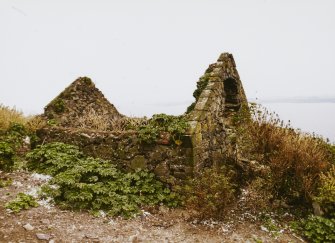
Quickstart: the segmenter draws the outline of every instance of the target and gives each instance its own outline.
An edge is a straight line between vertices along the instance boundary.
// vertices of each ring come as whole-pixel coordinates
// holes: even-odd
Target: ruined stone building
[[[140,168],[145,168],[153,171],[164,181],[172,183],[179,179],[183,179],[192,175],[204,167],[219,163],[223,161],[234,152],[232,145],[230,119],[231,115],[240,110],[241,106],[247,103],[246,98],[233,56],[228,53],[222,53],[216,63],[211,64],[197,83],[197,88],[194,94],[196,101],[188,108],[188,113],[184,115],[189,125],[188,131],[183,135],[181,144],[177,145],[173,143],[160,143],[146,144],[139,141],[137,132],[133,129],[126,130],[100,129],[110,127],[118,121],[122,122],[126,117],[120,114],[116,109],[103,95],[89,78],[79,78],[75,81],[45,107],[44,117],[49,125],[40,130],[38,134],[43,142],[59,141],[79,146],[85,153],[91,156],[104,158],[112,161],[125,170]]]

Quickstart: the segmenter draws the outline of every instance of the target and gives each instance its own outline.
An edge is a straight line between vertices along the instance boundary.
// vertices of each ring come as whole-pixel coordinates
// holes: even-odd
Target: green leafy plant
[[[139,170],[135,172],[124,173],[119,170],[109,161],[84,156],[75,146],[58,143],[54,143],[41,146],[31,152],[27,156],[29,162],[30,168],[42,173],[50,174],[54,176],[49,182],[49,184],[43,187],[43,195],[53,197],[55,202],[63,208],[80,209],[86,209],[95,212],[99,210],[105,210],[111,216],[121,215],[125,217],[130,217],[139,213],[140,207],[157,205],[163,203],[169,206],[176,206],[178,203],[178,196],[156,179],[154,174],[147,171]]]
[[[4,140],[10,144],[11,144],[12,148],[15,149],[19,148],[22,146],[23,140],[28,134],[28,133],[24,125],[19,123],[12,123],[9,127],[5,134],[4,139]]]
[[[7,187],[5,186],[10,186],[12,184],[12,180],[11,179],[3,178],[0,177],[0,188]]]
[[[25,194],[23,193],[19,193],[16,198],[12,201],[8,202],[5,206],[6,208],[11,210],[15,213],[17,213],[21,211],[22,210],[26,210],[32,207],[38,207],[39,205],[34,198],[30,195]]]
[[[326,216],[329,217],[335,218],[335,165],[332,165],[331,169],[327,172],[321,174],[320,179],[319,195],[315,198],[317,202],[319,202]]]
[[[209,80],[209,72],[205,71],[207,72],[201,77],[197,83],[197,87],[195,91],[193,93],[193,97],[197,100],[191,104],[187,109],[186,113],[189,113],[194,109],[195,105],[199,98],[203,90],[207,87]]]
[[[309,216],[307,220],[302,221],[302,226],[301,226],[303,234],[306,237],[312,242],[319,243],[328,243],[335,242],[335,219],[328,219],[323,217],[315,216]]]
[[[56,113],[63,113],[65,110],[65,103],[63,99],[57,98],[57,99],[53,101],[53,108]]]
[[[8,128],[0,137],[2,141],[0,143],[0,169],[7,170],[11,170],[19,167],[19,164],[22,160],[22,155],[30,148],[30,144],[25,144],[24,140],[28,135],[33,137],[34,133],[29,133],[24,125],[20,123],[11,123]]]
[[[217,168],[208,168],[204,169],[201,173],[194,178],[188,180],[185,186],[181,187],[181,194],[185,196],[183,200],[186,208],[197,211],[200,218],[221,218],[224,214],[230,204],[234,201],[235,197],[234,193],[236,186],[233,179],[234,175],[232,171],[223,167],[219,169]]]
[[[28,161],[27,164],[28,169],[37,171],[37,172],[46,174],[55,175],[68,169],[73,167],[78,161],[84,157],[83,153],[79,151],[79,149],[77,146],[65,144],[60,142],[53,142],[55,143],[50,143],[40,146],[28,153],[27,153],[26,157]]]
[[[0,169],[3,170],[9,170],[13,167],[14,163],[13,156],[14,158],[14,151],[10,145],[9,143],[5,142],[0,142]]]
[[[149,120],[147,124],[138,128],[138,136],[141,142],[150,144],[155,142],[164,131],[170,134],[172,139],[176,144],[180,145],[182,135],[185,133],[188,127],[188,124],[186,120],[183,116],[175,116],[163,114],[156,114]]]

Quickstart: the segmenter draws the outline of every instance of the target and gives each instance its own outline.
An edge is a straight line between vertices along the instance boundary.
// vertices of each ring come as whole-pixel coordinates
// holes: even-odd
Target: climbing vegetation
[[[65,110],[66,109],[64,100],[60,98],[55,99],[53,102],[52,100],[52,105],[55,112],[58,113],[63,113]]]
[[[56,204],[64,208],[73,209],[85,209],[96,213],[98,210],[103,210],[112,216],[120,215],[126,217],[131,217],[139,213],[142,206],[152,206],[161,204],[165,204],[169,206],[177,206],[178,202],[178,196],[168,188],[155,178],[154,174],[144,170],[138,170],[135,172],[123,172],[118,169],[109,161],[84,156],[76,146],[69,145],[61,143],[52,143],[41,146],[30,152],[27,156],[29,168],[41,173],[49,174],[53,176],[48,185],[43,187],[43,196],[53,198]]]
[[[194,109],[195,105],[199,98],[203,90],[206,88],[209,81],[209,73],[207,72],[201,77],[197,83],[197,87],[195,91],[193,93],[193,97],[197,100],[191,104],[187,109],[186,113],[189,113]]]
[[[188,128],[188,124],[186,120],[183,116],[175,116],[163,114],[156,114],[150,119],[149,119],[147,124],[138,128],[138,135],[141,142],[149,144],[155,142],[159,139],[161,134],[168,133],[170,136],[170,140],[173,140],[177,146],[181,144],[182,135],[185,133]]]

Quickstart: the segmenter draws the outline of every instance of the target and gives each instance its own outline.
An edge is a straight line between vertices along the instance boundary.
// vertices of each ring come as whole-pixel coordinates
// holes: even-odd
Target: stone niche
[[[48,125],[38,131],[38,135],[43,143],[59,141],[79,146],[84,153],[91,156],[110,160],[123,170],[134,170],[138,168],[147,169],[154,172],[163,182],[174,184],[188,177],[196,175],[202,168],[222,163],[228,157],[235,157],[233,145],[228,138],[233,129],[229,122],[231,115],[238,111],[247,101],[236,67],[232,54],[222,53],[216,63],[211,64],[199,81],[205,78],[206,82],[193,108],[189,113],[184,115],[189,124],[189,131],[183,135],[181,146],[173,143],[163,143],[159,141],[152,144],[141,144],[136,130],[119,131],[111,129],[116,122],[122,122],[122,119],[130,119],[119,113],[116,109],[95,86],[93,82],[87,77],[81,77],[76,80],[45,107],[44,113],[40,116],[47,121]],[[98,121],[104,121],[105,129],[99,131]]]

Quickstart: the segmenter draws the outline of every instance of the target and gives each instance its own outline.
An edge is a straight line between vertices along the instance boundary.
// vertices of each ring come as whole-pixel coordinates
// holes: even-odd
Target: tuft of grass
[[[11,125],[11,124],[15,123],[20,124],[26,124],[27,120],[27,119],[23,114],[23,113],[19,111],[15,108],[11,108],[7,106],[0,104],[0,133],[3,133],[8,130]]]

